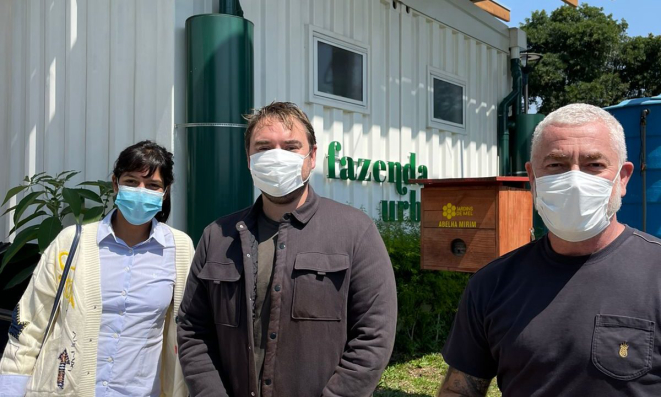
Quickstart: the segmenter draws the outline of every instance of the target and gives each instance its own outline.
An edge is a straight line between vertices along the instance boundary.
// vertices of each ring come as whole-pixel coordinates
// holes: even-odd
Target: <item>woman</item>
[[[173,180],[173,155],[156,143],[144,141],[124,149],[115,163],[112,179],[116,196],[115,203],[117,208],[101,221],[83,226],[79,244],[72,262],[57,316],[43,346],[41,344],[59,282],[75,232],[75,226],[64,229],[44,253],[21,300],[15,309],[8,343],[0,363],[0,396],[49,396],[55,394],[74,396],[186,396],[187,392],[178,362],[175,319],[194,251],[190,237],[164,224],[170,213],[170,193]]]

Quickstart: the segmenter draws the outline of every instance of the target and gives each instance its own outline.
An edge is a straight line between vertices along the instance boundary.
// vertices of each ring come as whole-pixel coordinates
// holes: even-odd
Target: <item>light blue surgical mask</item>
[[[115,203],[126,220],[133,225],[142,225],[152,220],[157,213],[161,211],[163,202],[164,192],[159,192],[139,187],[131,187],[123,185],[119,185],[118,193],[115,199]]]

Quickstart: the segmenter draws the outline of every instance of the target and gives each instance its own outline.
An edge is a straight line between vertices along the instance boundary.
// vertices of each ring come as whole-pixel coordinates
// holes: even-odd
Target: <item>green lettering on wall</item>
[[[381,217],[384,222],[391,222],[396,221],[396,202],[392,201],[382,200],[381,203]]]
[[[416,155],[415,153],[411,153],[409,159],[409,164],[404,165],[403,170],[404,168],[404,183],[408,185],[409,184],[411,179],[416,179]]]
[[[341,166],[346,166],[347,168],[340,169],[340,179],[345,180],[356,180],[355,166],[354,161],[351,157],[346,156],[341,158],[340,163]]]
[[[404,195],[408,192],[407,188],[403,186],[402,167],[400,163],[396,162],[388,162],[388,182],[395,183],[396,190],[399,195]]]
[[[409,209],[409,203],[406,201],[397,201],[397,215],[399,220],[403,220],[405,219],[405,215],[404,214],[405,210]]]
[[[428,170],[427,166],[423,165],[422,165],[418,167],[418,172],[420,173],[419,178],[420,179],[428,179]]]
[[[336,172],[336,160],[337,156],[336,155],[341,149],[341,144],[335,141],[330,143],[328,150],[328,179],[337,179]]]
[[[387,169],[386,164],[384,161],[379,160],[374,162],[373,167],[372,174],[375,182],[379,182],[380,183],[385,181],[385,175],[382,179],[381,175],[381,171],[383,171]]]
[[[358,178],[359,181],[369,181],[371,180],[370,169],[371,160],[369,159],[364,159],[360,158],[358,161],[358,167],[359,171]]]
[[[417,193],[414,189],[410,189],[410,198],[409,205],[410,203],[409,210],[410,210],[409,215],[409,219],[415,222],[420,222],[421,218],[421,203],[417,201],[416,197]]]

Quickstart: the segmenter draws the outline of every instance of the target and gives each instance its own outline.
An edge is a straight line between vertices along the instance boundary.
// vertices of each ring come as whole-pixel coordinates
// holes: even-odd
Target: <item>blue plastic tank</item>
[[[641,98],[624,101],[617,105],[605,108],[609,112],[621,123],[624,129],[628,154],[628,160],[634,164],[634,172],[628,184],[621,210],[617,214],[618,221],[661,238],[661,95],[648,98]],[[645,149],[643,154],[643,145]]]

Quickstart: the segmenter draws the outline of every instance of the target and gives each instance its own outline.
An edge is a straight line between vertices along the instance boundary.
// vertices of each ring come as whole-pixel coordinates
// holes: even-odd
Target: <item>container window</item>
[[[367,113],[368,109],[368,66],[369,48],[363,44],[316,27],[310,26],[310,53],[311,57],[310,70],[310,101],[347,110]]]
[[[318,40],[317,41],[317,88],[318,92],[359,102],[364,102],[364,78],[363,74],[364,66],[364,54],[359,53]]]
[[[430,107],[429,111],[430,115],[430,126],[459,133],[465,133],[466,115],[466,82],[458,76],[451,75],[442,71],[430,68],[429,78],[430,96]]]
[[[464,90],[462,86],[451,83],[438,78],[434,78],[433,93],[433,118],[440,121],[445,121],[457,124],[463,125],[463,115],[464,111],[463,102]]]

